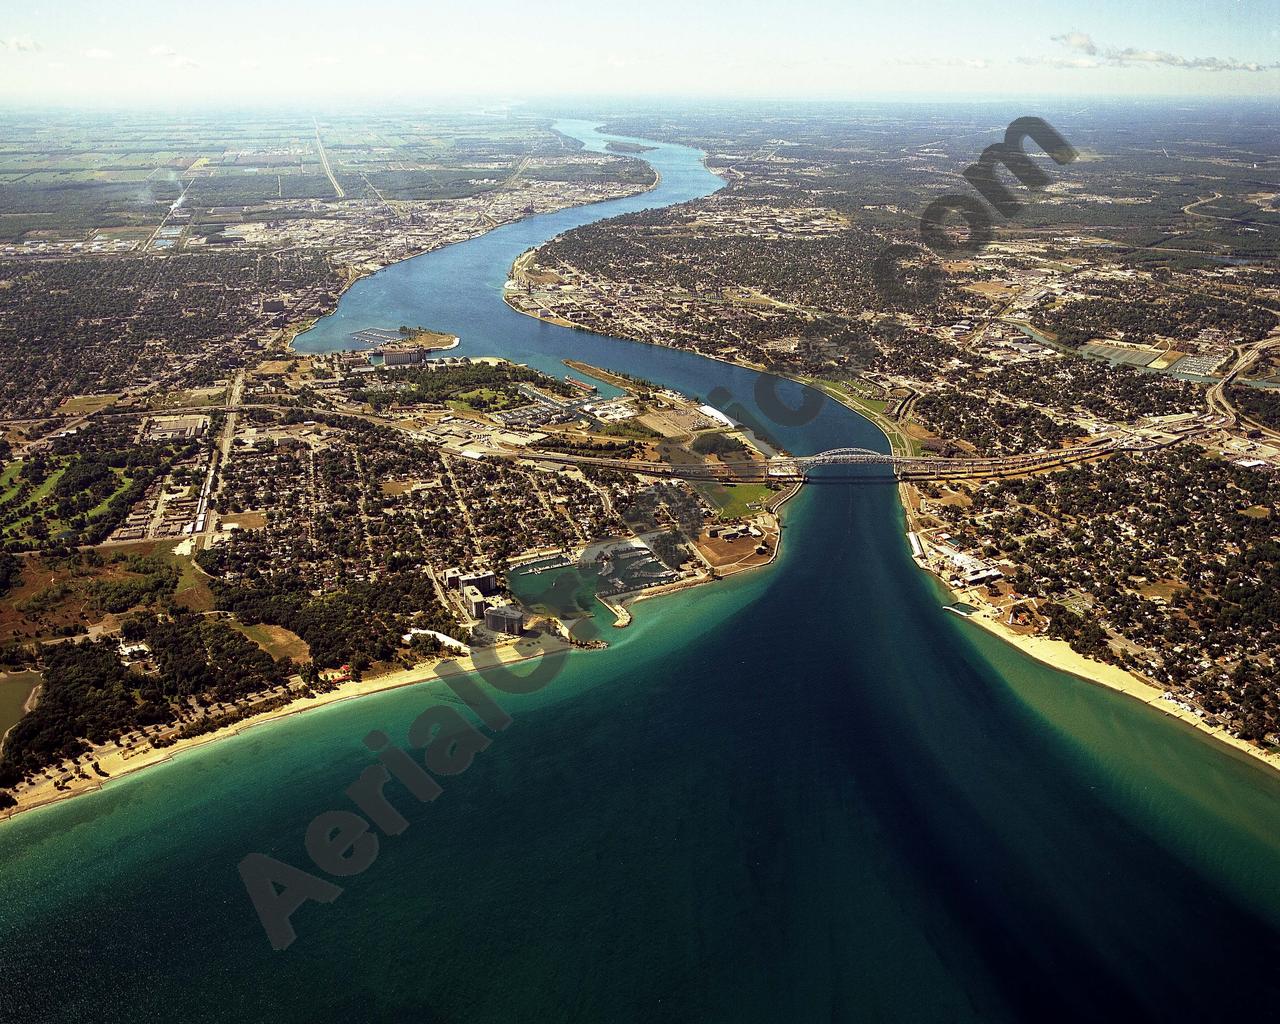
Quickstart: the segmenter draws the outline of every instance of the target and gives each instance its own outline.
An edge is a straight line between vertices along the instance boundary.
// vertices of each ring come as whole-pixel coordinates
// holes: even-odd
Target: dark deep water
[[[83,797],[0,825],[0,1021],[254,1021],[307,1022],[1151,1020],[1275,1019],[1280,991],[1280,779],[1133,701],[1044,668],[942,611],[932,584],[909,561],[894,487],[873,482],[813,486],[789,506],[783,555],[771,570],[639,605],[633,627],[608,633],[609,651],[574,655],[541,694],[499,698],[515,720],[465,774],[442,779],[445,795],[424,808],[394,784],[387,791],[411,823],[331,905],[310,904],[293,916],[300,938],[281,953],[270,949],[235,871],[242,856],[257,850],[309,869],[301,835],[316,813],[349,806],[342,792],[372,760],[360,738],[379,727],[400,744],[416,714],[451,695],[435,683],[337,705],[217,743]],[[533,219],[395,266],[358,284],[299,348],[329,349],[358,327],[420,323],[462,335],[461,354],[503,354],[559,373],[568,354],[705,396],[720,385],[749,407],[755,375],[689,355],[557,329],[511,312],[499,300],[506,270],[518,252],[580,222],[705,194],[717,185],[693,151],[666,145],[647,155],[663,172],[662,186],[644,196]],[[885,442],[865,421],[830,403],[812,424],[769,431],[794,452]],[[568,131],[601,144],[582,124]]]

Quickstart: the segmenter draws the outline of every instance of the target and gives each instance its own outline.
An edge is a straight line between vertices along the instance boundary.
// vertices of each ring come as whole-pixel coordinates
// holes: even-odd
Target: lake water
[[[936,586],[910,562],[894,486],[870,480],[812,486],[788,506],[783,552],[771,569],[639,605],[631,628],[605,631],[609,650],[570,655],[551,684],[532,697],[499,697],[515,722],[427,807],[388,787],[411,827],[382,843],[378,860],[329,905],[309,904],[293,916],[300,938],[285,952],[270,949],[235,870],[242,856],[258,851],[310,869],[301,836],[318,812],[349,806],[342,792],[372,760],[360,738],[382,728],[401,744],[415,715],[451,695],[435,683],[337,705],[220,742],[81,798],[0,824],[0,1021],[544,1022],[1031,1021],[1274,1019],[1280,995],[1280,786],[1273,774],[1136,702],[1045,668],[942,610]],[[665,145],[643,155],[663,173],[659,188],[635,198],[534,218],[395,266],[360,282],[297,347],[321,352],[361,327],[418,324],[461,335],[460,355],[500,354],[558,373],[566,356],[625,371],[750,410],[756,374],[679,352],[560,329],[511,312],[500,300],[507,269],[520,251],[588,220],[705,195],[719,184],[692,150]],[[866,421],[831,403],[809,424],[768,430],[795,453],[886,443]],[[607,141],[583,123],[560,125],[597,150]]]

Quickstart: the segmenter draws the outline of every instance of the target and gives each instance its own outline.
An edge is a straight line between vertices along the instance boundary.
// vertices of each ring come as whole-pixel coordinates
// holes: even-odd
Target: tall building
[[[485,627],[497,633],[504,633],[517,636],[522,633],[524,624],[524,614],[520,609],[514,606],[507,605],[494,607],[487,609],[484,614]]]
[[[498,588],[498,581],[494,572],[485,570],[472,573],[464,573],[459,576],[458,583],[459,587],[474,586],[483,594],[492,595]]]
[[[462,597],[469,614],[473,618],[478,619],[483,616],[487,605],[486,599],[475,586],[467,585],[462,588]]]
[[[443,574],[443,582],[446,587],[461,591],[470,586],[474,587],[483,594],[490,595],[496,592],[498,588],[498,580],[496,575],[492,570],[465,571],[458,567],[448,567]]]
[[[408,347],[404,348],[387,346],[381,350],[385,366],[389,367],[416,364],[423,362],[423,349],[415,347]]]

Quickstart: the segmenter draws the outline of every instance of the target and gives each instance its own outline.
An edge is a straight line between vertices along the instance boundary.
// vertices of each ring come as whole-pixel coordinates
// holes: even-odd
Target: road
[[[954,458],[894,455],[860,449],[840,449],[805,457],[775,456],[767,460],[738,464],[695,464],[678,466],[663,462],[638,461],[537,451],[524,447],[493,447],[486,452],[490,457],[569,465],[595,466],[645,475],[726,482],[805,481],[813,467],[828,465],[884,465],[904,479],[992,478],[1065,466],[1121,452],[1145,451],[1168,447],[1236,423],[1236,414],[1225,395],[1225,385],[1259,358],[1262,350],[1280,342],[1280,335],[1243,347],[1231,372],[1213,390],[1209,414],[1158,437],[1122,428],[1073,448],[1010,455],[996,458]],[[226,412],[227,416],[201,495],[199,510],[205,512],[215,491],[219,470],[230,458],[238,412],[251,408],[322,416],[333,415],[352,416],[396,430],[406,430],[401,424],[377,416],[286,404],[243,402],[246,371],[240,370],[233,378],[225,405],[165,409],[166,414]],[[208,517],[205,530],[195,534],[198,548],[212,528],[213,515]],[[113,414],[107,409],[105,415],[155,415],[148,409]]]
[[[318,154],[323,169],[336,193],[336,197],[340,199],[345,198],[345,191],[338,182],[332,170],[328,156],[322,141],[318,122],[313,116],[313,123],[315,130],[315,137]]]
[[[712,480],[724,483],[779,482],[814,480],[808,473],[815,466],[838,465],[881,465],[891,468],[903,477],[916,480],[997,477],[1059,467],[1098,458],[1119,451],[1145,450],[1183,441],[1189,434],[1165,444],[1154,442],[1135,443],[1112,438],[1070,449],[1022,454],[992,459],[905,457],[852,449],[828,452],[808,457],[779,456],[767,461],[735,464],[693,464],[685,465],[533,451],[527,448],[493,453],[510,458],[566,465],[588,465],[653,476],[673,477],[690,480]]]
[[[192,535],[194,550],[199,550],[205,546],[208,538],[214,531],[215,516],[210,506],[220,480],[221,470],[229,461],[233,445],[238,411],[242,407],[241,402],[247,373],[243,369],[237,371],[228,389],[227,413],[222,432],[218,441],[217,449],[211,458],[209,468],[204,481],[197,504],[196,522],[204,515],[204,529],[193,531]]]
[[[189,190],[194,182],[194,178],[187,183],[179,197],[171,206],[160,223],[148,238],[141,248],[141,252],[151,252],[154,243],[158,237],[160,232],[166,225],[173,213],[181,207]]]
[[[1235,347],[1236,359],[1227,373],[1206,391],[1206,401],[1211,413],[1226,417],[1230,427],[1236,426],[1242,418],[1230,398],[1230,385],[1240,375],[1253,367],[1266,351],[1280,344],[1280,335],[1273,335],[1256,342]],[[1258,429],[1271,440],[1280,440],[1280,433],[1253,421],[1247,421],[1251,427]]]

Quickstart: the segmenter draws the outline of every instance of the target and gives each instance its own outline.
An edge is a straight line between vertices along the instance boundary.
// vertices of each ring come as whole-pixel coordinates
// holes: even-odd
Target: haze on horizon
[[[840,0],[804,0],[794,6],[760,0],[712,0],[698,5],[662,0],[603,8],[586,0],[534,4],[494,0],[480,8],[381,0],[356,8],[329,0],[267,4],[231,0],[215,5],[153,0],[125,0],[108,8],[81,0],[8,10],[0,21],[0,103],[88,105],[232,102],[264,104],[316,99],[362,101],[381,97],[595,95],[834,99],[1002,95],[1244,97],[1263,99],[1280,96],[1280,33],[1269,0],[1168,0],[1131,6],[1039,0],[1012,6],[992,0],[974,0],[959,11],[941,0],[858,8]]]

